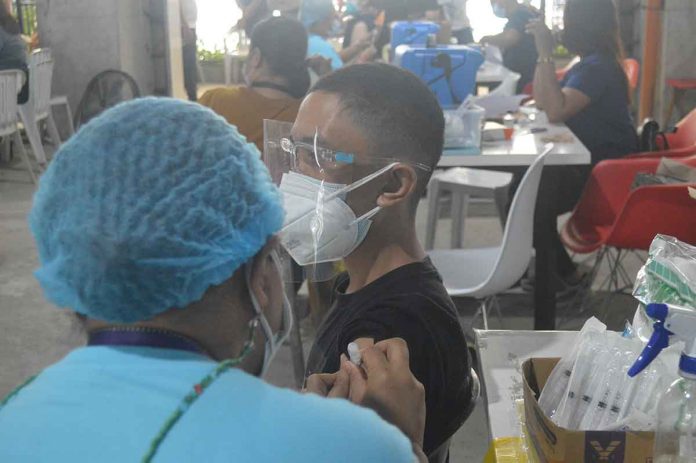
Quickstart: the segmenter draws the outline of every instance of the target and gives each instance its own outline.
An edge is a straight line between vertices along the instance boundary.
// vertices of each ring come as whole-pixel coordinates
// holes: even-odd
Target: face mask
[[[492,7],[494,15],[500,18],[505,18],[507,17],[507,13],[504,7],[497,3],[492,5]]]
[[[358,218],[345,201],[347,193],[363,185],[391,169],[395,162],[350,185],[328,183],[294,172],[284,173],[279,187],[283,195],[286,214],[286,224],[279,234],[283,246],[298,264],[302,266],[339,260],[351,254],[364,240],[372,223],[370,219],[380,211],[382,207],[376,207]]]
[[[290,303],[283,289],[283,310],[280,330],[275,334],[261,308],[255,295],[251,290],[251,266],[246,264],[245,269],[246,280],[249,293],[252,304],[266,341],[265,340],[264,358],[260,374],[259,376],[264,376],[277,352],[289,335],[293,322],[293,315]],[[282,267],[280,264],[278,256],[273,252],[271,256],[282,280]]]

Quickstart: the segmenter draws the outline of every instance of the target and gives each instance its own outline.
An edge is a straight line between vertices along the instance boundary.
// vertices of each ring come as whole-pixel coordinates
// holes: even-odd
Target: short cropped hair
[[[320,79],[309,92],[325,92],[338,96],[342,110],[348,114],[355,125],[366,137],[372,155],[380,157],[393,157],[400,160],[424,164],[430,168],[430,173],[417,168],[418,182],[413,199],[413,212],[424,192],[432,172],[438,163],[442,154],[444,139],[444,118],[442,110],[436,98],[426,85],[413,73],[392,65],[376,63],[347,66]]]

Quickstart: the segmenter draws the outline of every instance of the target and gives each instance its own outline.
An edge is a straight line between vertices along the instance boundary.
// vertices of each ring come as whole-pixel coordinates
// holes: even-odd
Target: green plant
[[[198,58],[200,62],[204,62],[213,63],[222,62],[224,58],[224,52],[216,48],[212,50],[209,50],[201,47],[199,42],[198,54]]]
[[[559,46],[558,44],[554,50],[553,56],[561,58],[562,57],[566,57],[570,56],[570,54],[568,50],[564,46],[559,44]]]

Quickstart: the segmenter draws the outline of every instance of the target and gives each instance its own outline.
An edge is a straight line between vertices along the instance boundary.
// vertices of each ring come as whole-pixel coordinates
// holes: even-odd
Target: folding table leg
[[[557,233],[555,207],[558,185],[555,180],[558,176],[546,165],[542,173],[539,192],[535,209],[534,228],[534,244],[536,252],[535,267],[534,314],[534,330],[554,330],[556,321],[556,305],[555,288],[552,281],[554,270],[556,266],[556,251],[552,240],[553,234]]]

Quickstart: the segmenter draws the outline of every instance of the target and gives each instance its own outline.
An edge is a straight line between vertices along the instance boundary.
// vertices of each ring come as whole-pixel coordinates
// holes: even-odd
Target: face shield
[[[321,281],[334,277],[336,266],[331,263],[339,261],[353,252],[362,242],[368,234],[373,218],[381,210],[376,201],[390,181],[389,173],[398,165],[405,163],[397,159],[385,157],[361,158],[353,154],[321,146],[318,128],[309,139],[296,140],[291,136],[292,123],[265,120],[264,125],[264,161],[282,194],[286,216],[283,228],[278,234],[283,247],[298,265],[304,268],[306,278]],[[415,168],[430,170],[427,166],[414,163],[406,163]]]

